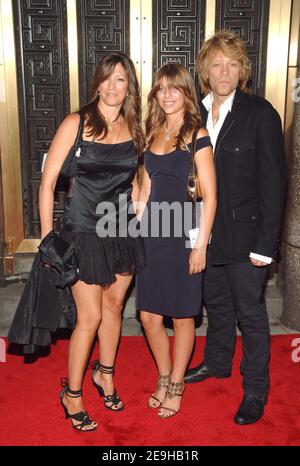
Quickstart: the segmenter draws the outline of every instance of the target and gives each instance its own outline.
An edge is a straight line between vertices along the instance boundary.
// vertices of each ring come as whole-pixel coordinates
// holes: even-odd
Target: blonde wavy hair
[[[186,140],[196,129],[201,128],[202,124],[194,83],[189,71],[183,66],[177,63],[167,63],[158,69],[155,75],[152,89],[149,94],[148,99],[148,110],[146,118],[146,145],[148,149],[151,145],[155,136],[155,132],[164,124],[166,117],[164,112],[159,105],[157,99],[157,95],[162,79],[166,78],[168,84],[182,92],[185,98],[184,122],[176,139],[176,148],[186,150]]]
[[[239,87],[243,92],[247,91],[247,85],[250,75],[250,62],[247,53],[245,41],[239,37],[236,33],[228,30],[220,30],[206,41],[201,48],[196,60],[196,67],[198,74],[202,94],[207,94],[211,91],[208,78],[208,67],[213,54],[220,52],[222,53],[227,57],[237,60],[241,66],[241,75],[239,83]]]

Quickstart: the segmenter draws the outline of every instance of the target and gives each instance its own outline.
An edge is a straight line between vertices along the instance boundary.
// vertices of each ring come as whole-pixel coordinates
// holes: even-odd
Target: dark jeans
[[[236,336],[236,322],[238,321],[242,336],[243,356],[240,368],[243,375],[243,384],[244,392],[254,394],[258,396],[266,396],[269,388],[269,379],[270,335],[267,311],[264,295],[267,267],[255,267],[249,262],[224,265],[212,265],[208,251],[208,262],[204,277],[204,300],[208,315],[208,327],[204,359],[206,364],[212,372],[218,375],[231,371],[232,361],[235,348]]]

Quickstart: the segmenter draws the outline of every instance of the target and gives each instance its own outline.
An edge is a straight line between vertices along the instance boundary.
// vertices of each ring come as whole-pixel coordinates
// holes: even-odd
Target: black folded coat
[[[23,354],[30,354],[36,352],[39,347],[49,346],[51,342],[51,333],[55,333],[60,328],[74,329],[76,319],[76,307],[70,290],[68,286],[77,280],[77,261],[74,246],[66,243],[53,232],[50,232],[41,243],[24,290],[19,303],[8,334],[8,342],[23,345]]]
[[[50,231],[45,237],[40,244],[38,248],[41,254],[41,259],[43,263],[49,265],[57,277],[56,285],[61,288],[63,288],[75,282],[78,278],[78,264],[75,247],[73,243],[68,243],[59,236],[54,231]]]

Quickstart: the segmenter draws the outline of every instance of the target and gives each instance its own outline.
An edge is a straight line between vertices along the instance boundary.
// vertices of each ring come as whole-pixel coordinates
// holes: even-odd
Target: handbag
[[[202,197],[201,192],[200,185],[197,174],[197,167],[195,161],[196,146],[196,142],[198,131],[198,127],[194,132],[192,137],[191,150],[191,158],[190,171],[188,177],[187,196],[189,201],[192,202],[192,227],[189,231],[190,244],[192,249],[194,248],[197,242],[199,235],[199,229],[201,214],[201,205]],[[199,218],[197,218],[197,213],[198,211]],[[196,204],[196,203],[198,203],[198,209]]]
[[[83,131],[84,125],[84,117],[79,113],[80,117],[80,121],[76,138],[74,144],[71,148],[66,158],[65,159],[60,171],[59,175],[66,178],[70,178],[74,177],[76,173],[77,159],[80,155],[81,150],[80,145],[82,138]],[[41,171],[42,173],[43,171],[47,156],[47,153],[45,153],[43,159]]]
[[[198,127],[194,132],[192,137],[191,150],[191,160],[190,171],[188,177],[187,195],[188,199],[194,203],[198,200],[201,200],[202,198],[200,185],[197,174],[197,169],[195,161],[196,143],[197,136],[198,132]]]

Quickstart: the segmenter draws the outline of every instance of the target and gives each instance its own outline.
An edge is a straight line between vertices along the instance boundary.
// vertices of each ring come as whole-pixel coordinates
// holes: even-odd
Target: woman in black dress
[[[161,418],[169,418],[178,412],[184,388],[184,376],[193,348],[195,332],[194,317],[200,312],[202,296],[202,272],[205,268],[206,260],[206,250],[210,235],[216,208],[216,181],[212,150],[207,131],[202,128],[194,86],[190,74],[182,65],[172,63],[162,66],[157,72],[153,87],[148,99],[149,108],[146,123],[146,138],[145,167],[138,205],[138,216],[141,220],[144,237],[146,265],[137,279],[137,308],[141,310],[141,320],[158,368],[159,376],[156,390],[150,398],[148,404],[150,408],[160,408],[158,413]],[[193,249],[186,247],[187,240],[183,227],[193,222],[183,214],[187,199],[187,187],[191,161],[191,145],[192,135],[198,128],[195,159],[203,200],[203,206],[199,233]],[[168,336],[163,323],[163,316],[173,317],[174,339],[173,365],[171,361]],[[177,214],[169,216],[162,213],[163,228],[156,225],[154,214],[157,210],[157,202],[162,207],[177,205]],[[166,236],[162,231],[170,217],[170,233]],[[182,217],[178,214],[178,204],[181,209]],[[156,229],[158,234],[152,235]],[[146,224],[149,228],[146,232]]]
[[[113,53],[102,58],[95,72],[92,85],[92,101],[79,110],[85,121],[76,173],[65,207],[64,226],[60,236],[68,242],[74,242],[79,262],[79,280],[71,287],[77,310],[77,323],[70,340],[68,365],[69,381],[60,395],[66,417],[70,417],[74,428],[85,431],[95,430],[97,424],[89,418],[82,401],[82,382],[94,337],[98,332],[100,355],[99,360],[95,363],[92,378],[93,384],[104,399],[105,407],[116,412],[124,408],[123,402],[117,394],[113,381],[114,365],[121,327],[121,313],[125,295],[134,274],[140,270],[144,263],[143,241],[140,237],[133,238],[128,235],[128,225],[136,219],[131,202],[136,202],[138,194],[137,176],[138,157],[143,149],[143,136],[140,125],[140,107],[139,88],[133,63],[125,54]],[[58,129],[48,154],[40,189],[40,214],[42,239],[52,229],[53,215],[53,193],[62,164],[74,142],[78,130],[80,118],[77,112],[66,117]]]

